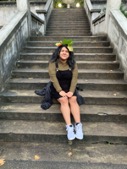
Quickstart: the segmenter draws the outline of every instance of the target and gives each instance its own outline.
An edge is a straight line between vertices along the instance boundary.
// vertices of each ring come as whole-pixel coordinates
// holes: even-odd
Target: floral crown
[[[71,52],[73,52],[73,46],[72,48],[73,42],[71,39],[63,39],[63,40],[55,44],[57,47],[64,45],[67,45],[68,50]]]

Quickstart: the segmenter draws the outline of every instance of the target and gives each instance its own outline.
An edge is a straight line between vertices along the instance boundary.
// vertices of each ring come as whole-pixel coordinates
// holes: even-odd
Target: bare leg
[[[58,99],[58,101],[60,104],[60,109],[61,111],[66,124],[69,125],[73,124],[71,122],[70,109],[68,99],[67,97],[62,97]]]
[[[77,102],[76,96],[74,96],[70,98],[69,101],[72,115],[73,115],[75,122],[75,123],[79,123],[75,125],[75,129],[76,135],[75,137],[80,140],[84,139],[83,138],[83,135],[82,124],[80,120],[81,120],[80,117],[80,110],[79,106]]]
[[[70,108],[72,114],[76,123],[79,123],[81,121],[80,116],[80,110],[79,106],[77,102],[76,96],[71,96],[73,97],[69,98]]]

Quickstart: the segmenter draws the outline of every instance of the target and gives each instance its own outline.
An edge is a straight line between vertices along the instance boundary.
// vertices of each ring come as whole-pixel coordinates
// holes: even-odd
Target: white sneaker
[[[82,140],[83,138],[83,132],[82,127],[82,123],[78,123],[77,126],[75,123],[75,127],[76,137],[77,139]]]
[[[74,128],[73,125],[66,125],[67,136],[68,140],[74,140],[75,138]]]

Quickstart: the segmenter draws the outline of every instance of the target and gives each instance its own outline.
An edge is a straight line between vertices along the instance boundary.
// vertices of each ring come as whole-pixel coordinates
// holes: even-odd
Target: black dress
[[[57,68],[56,75],[56,76],[61,87],[63,91],[68,92],[69,92],[70,87],[72,78],[72,73],[71,69],[65,70],[58,70]],[[51,84],[51,94],[52,98],[59,99],[61,97],[54,87],[52,82]],[[73,95],[77,95],[75,93],[75,91]]]

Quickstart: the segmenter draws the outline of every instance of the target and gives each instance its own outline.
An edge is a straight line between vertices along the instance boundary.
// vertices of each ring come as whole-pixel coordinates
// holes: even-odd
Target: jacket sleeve
[[[78,76],[78,67],[76,63],[75,66],[72,72],[72,79],[70,87],[70,91],[74,93],[74,92],[76,88]]]
[[[54,62],[53,63],[49,63],[49,68],[48,68],[50,79],[53,84],[53,85],[57,92],[63,91],[62,90],[62,88],[61,88],[57,78],[56,75],[56,66]]]

